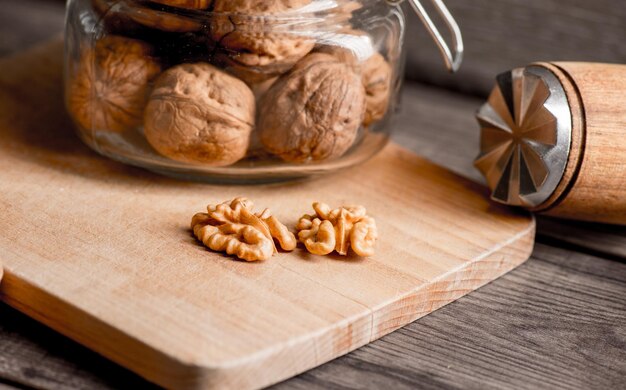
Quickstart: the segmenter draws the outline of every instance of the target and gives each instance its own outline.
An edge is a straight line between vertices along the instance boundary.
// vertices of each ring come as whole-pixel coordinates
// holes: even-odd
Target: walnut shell
[[[114,31],[118,33],[135,33],[141,26],[168,32],[178,32],[182,33],[200,31],[204,25],[199,21],[185,16],[147,7],[134,0],[92,0],[93,7],[102,19],[99,21],[104,23],[108,31]],[[178,2],[195,2],[192,0],[186,1],[182,0]]]
[[[146,109],[144,127],[146,139],[162,155],[178,161],[216,166],[224,166],[233,164],[245,156],[247,150],[255,116],[255,97],[247,85],[236,78],[213,66],[205,63],[179,65],[166,71],[158,78]]]
[[[368,126],[384,118],[389,108],[391,96],[393,71],[391,66],[387,60],[378,52],[367,53],[369,50],[362,50],[370,56],[364,61],[360,62],[356,52],[340,46],[319,46],[315,51],[332,55],[342,62],[354,69],[354,71],[360,73],[366,94],[366,110],[363,125]]]
[[[153,3],[156,3],[168,6],[177,8],[192,9],[200,10],[207,9],[211,6],[213,0],[149,0]]]
[[[330,54],[354,68],[358,72],[362,74],[362,79],[366,92],[366,112],[364,122],[365,127],[384,118],[389,106],[391,95],[393,71],[391,66],[384,56],[378,52],[369,35],[364,31],[351,28],[345,28],[327,36],[314,51]]]
[[[380,53],[376,53],[366,61],[362,67],[362,78],[366,93],[366,111],[363,124],[366,126],[383,119],[388,110],[391,96],[392,80],[392,69],[390,65]]]
[[[273,85],[260,102],[258,130],[261,142],[268,151],[287,161],[297,162],[317,161],[339,157],[345,153],[353,144],[363,119],[365,108],[365,92],[360,78],[352,68],[331,55],[323,53],[314,53],[307,56],[294,67],[291,72],[283,76]]]
[[[228,68],[236,75],[246,81],[259,82],[264,78],[271,78],[287,71],[298,61],[310,52],[316,43],[312,37],[305,37],[286,31],[285,21],[273,20],[277,15],[295,11],[311,3],[311,0],[215,0],[213,11],[217,13],[210,24],[212,37],[225,49],[223,61]]]
[[[102,28],[111,34],[124,34],[130,32],[135,32],[139,26],[139,25],[123,15],[121,15],[115,6],[119,2],[116,0],[92,0],[92,6],[98,18],[99,28]]]
[[[201,22],[192,18],[176,14],[171,12],[163,11],[147,7],[140,4],[136,1],[126,0],[121,0],[116,3],[116,9],[115,13],[121,18],[126,18],[149,28],[170,32],[177,32],[181,33],[199,31],[203,26]]]
[[[151,48],[148,44],[133,39],[116,36],[108,36],[97,41],[94,48],[85,50],[80,59],[76,72],[70,80],[67,96],[68,110],[75,121],[84,129],[117,132],[123,132],[140,126],[151,82],[160,72],[160,66],[154,59],[150,58]]]

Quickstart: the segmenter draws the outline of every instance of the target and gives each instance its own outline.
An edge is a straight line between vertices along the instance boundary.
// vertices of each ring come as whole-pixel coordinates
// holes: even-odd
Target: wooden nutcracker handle
[[[534,210],[559,217],[618,224],[626,224],[626,65],[570,62],[538,63],[550,70],[559,78],[564,87],[572,114],[572,145],[569,159],[564,176],[553,195],[546,202]]]

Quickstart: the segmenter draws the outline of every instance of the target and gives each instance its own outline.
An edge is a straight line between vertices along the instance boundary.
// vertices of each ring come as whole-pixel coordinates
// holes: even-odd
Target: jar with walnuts
[[[388,143],[402,79],[405,16],[399,0],[69,0],[66,23],[65,99],[68,112],[81,138],[97,152],[120,161],[170,175],[215,182],[223,181],[245,183],[282,180],[321,174],[362,163],[377,154]]]

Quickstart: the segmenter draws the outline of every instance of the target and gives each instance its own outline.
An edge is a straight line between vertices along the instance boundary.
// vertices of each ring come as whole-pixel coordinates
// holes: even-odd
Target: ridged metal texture
[[[497,76],[497,83],[488,101],[478,112],[477,119],[481,126],[481,152],[474,164],[485,177],[492,192],[492,198],[496,201],[507,204],[528,207],[535,207],[540,205],[550,197],[557,187],[564,174],[571,148],[572,120],[566,94],[558,78],[549,70],[539,66],[532,65],[526,68],[519,68]]]

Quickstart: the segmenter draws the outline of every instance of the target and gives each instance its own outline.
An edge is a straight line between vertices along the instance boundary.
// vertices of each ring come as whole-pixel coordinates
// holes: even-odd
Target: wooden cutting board
[[[484,189],[393,145],[364,166],[320,179],[303,182],[260,186],[218,186],[176,181],[107,160],[88,150],[74,135],[63,108],[61,73],[62,47],[59,41],[0,62],[0,256],[5,268],[0,297],[9,304],[156,383],[173,388],[257,388],[288,378],[364,345],[471,292],[524,262],[532,251],[535,226],[533,218],[489,203]],[[318,200],[333,204],[356,203],[365,205],[378,222],[381,237],[376,257],[369,259],[312,256],[299,249],[292,253],[282,253],[267,262],[248,264],[209,251],[195,241],[189,229],[190,217],[211,202],[219,202],[241,195],[249,196],[261,207],[269,207],[290,226]]]

